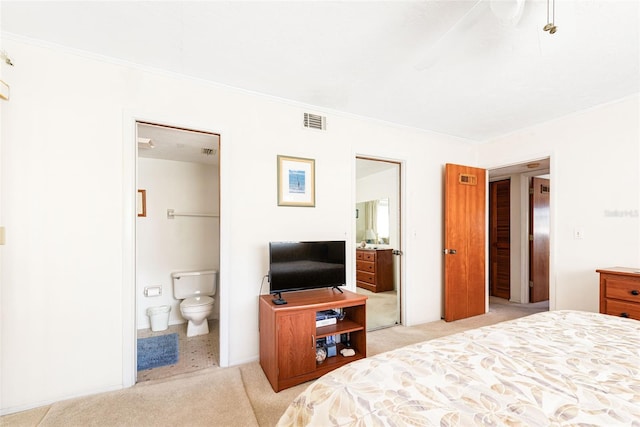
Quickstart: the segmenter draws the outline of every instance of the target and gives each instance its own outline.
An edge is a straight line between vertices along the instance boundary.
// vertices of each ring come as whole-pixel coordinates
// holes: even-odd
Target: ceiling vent
[[[326,130],[326,118],[327,117],[309,113],[304,113],[304,127],[307,128],[321,130]]]
[[[202,148],[201,152],[202,154],[207,156],[211,156],[216,154],[216,150],[211,148]]]

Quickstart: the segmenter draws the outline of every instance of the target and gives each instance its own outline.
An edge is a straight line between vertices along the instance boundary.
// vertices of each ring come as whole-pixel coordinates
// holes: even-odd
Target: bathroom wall
[[[176,217],[172,219],[167,219],[167,209],[173,209],[177,212],[219,213],[219,184],[218,167],[197,163],[143,158],[138,158],[138,187],[146,190],[147,217],[137,217],[137,258],[136,273],[137,329],[150,328],[150,322],[146,312],[148,306],[171,305],[169,324],[176,324],[185,322],[180,314],[179,300],[174,299],[171,275],[174,271],[213,269],[219,269],[219,219],[208,217]],[[146,297],[143,289],[148,286],[162,286],[162,296]],[[219,298],[215,298],[215,306],[210,318],[217,318],[219,314]]]

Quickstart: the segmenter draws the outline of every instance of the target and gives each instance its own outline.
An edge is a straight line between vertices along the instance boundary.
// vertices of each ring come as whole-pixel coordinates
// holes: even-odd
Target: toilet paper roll
[[[145,288],[145,294],[147,297],[160,296],[161,294],[161,288],[159,287],[147,287],[149,288]]]

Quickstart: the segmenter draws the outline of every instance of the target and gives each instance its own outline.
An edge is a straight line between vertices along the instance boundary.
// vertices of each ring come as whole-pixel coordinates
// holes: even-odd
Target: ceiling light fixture
[[[554,34],[557,30],[557,26],[555,24],[555,0],[547,0],[547,24],[543,28],[544,31],[549,31],[550,34]],[[551,14],[549,13],[551,9]]]
[[[150,138],[146,138],[138,137],[137,140],[139,149],[150,149],[155,148],[155,146],[153,142],[152,142]]]

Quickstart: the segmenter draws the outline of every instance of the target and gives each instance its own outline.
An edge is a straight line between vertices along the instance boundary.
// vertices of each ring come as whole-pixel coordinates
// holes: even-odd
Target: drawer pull
[[[635,296],[636,296],[640,295],[640,291],[638,290],[632,290],[630,293]]]
[[[627,318],[629,318],[629,314],[625,312],[624,312],[620,314],[620,317]]]

